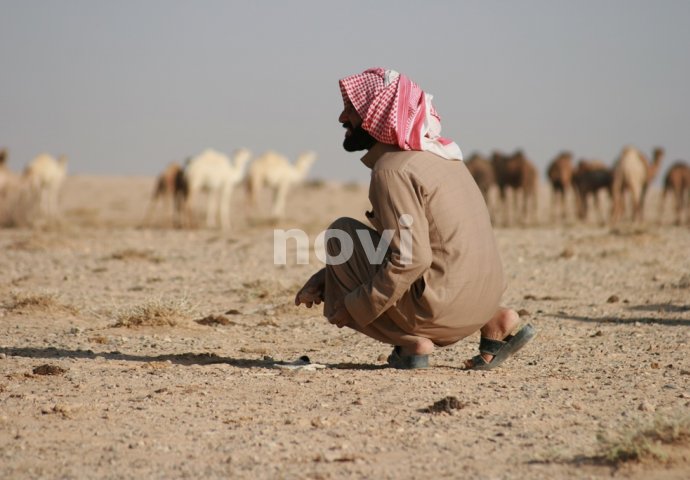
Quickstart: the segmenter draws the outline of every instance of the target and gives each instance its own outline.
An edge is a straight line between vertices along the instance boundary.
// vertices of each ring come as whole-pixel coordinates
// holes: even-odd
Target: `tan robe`
[[[378,143],[361,160],[372,169],[369,196],[374,211],[366,213],[376,232],[352,219],[339,219],[330,227],[347,231],[353,240],[354,250],[350,260],[339,265],[327,265],[324,312],[328,316],[342,303],[360,327],[374,326],[381,331],[394,330],[428,338],[440,346],[452,344],[481,328],[496,312],[506,284],[487,208],[481,193],[463,162],[444,159],[431,153],[416,151],[401,151],[395,146]],[[371,264],[355,230],[370,236],[375,248],[385,230],[394,230],[386,259],[380,264]],[[330,255],[339,254],[339,243],[328,241],[327,248]]]

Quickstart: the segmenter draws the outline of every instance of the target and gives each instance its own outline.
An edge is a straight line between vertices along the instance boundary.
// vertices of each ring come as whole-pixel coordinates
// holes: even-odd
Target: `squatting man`
[[[506,287],[504,274],[487,207],[477,186],[462,160],[461,150],[455,142],[441,136],[440,117],[432,104],[432,97],[406,76],[392,70],[373,68],[339,81],[344,107],[338,119],[345,129],[344,147],[347,152],[367,151],[361,160],[371,171],[369,198],[373,209],[365,213],[373,229],[353,218],[338,218],[328,230],[345,232],[351,241],[342,241],[342,235],[330,236],[325,245],[329,258],[343,257],[342,262],[329,262],[309,279],[296,295],[295,304],[310,308],[323,302],[325,315],[330,323],[340,328],[348,327],[374,339],[395,346],[387,361],[391,367],[405,369],[429,367],[429,356],[435,348],[449,346],[480,329],[479,354],[465,362],[465,368],[487,370],[499,366],[534,337],[535,331],[531,324],[521,325],[518,314],[514,310],[500,306],[500,299]],[[387,248],[381,260],[371,253],[371,246],[381,246],[382,235]]]

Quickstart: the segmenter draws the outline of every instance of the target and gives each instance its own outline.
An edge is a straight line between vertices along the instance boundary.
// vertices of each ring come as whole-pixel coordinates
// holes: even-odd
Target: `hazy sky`
[[[655,144],[667,148],[667,165],[677,158],[690,159],[690,1],[570,1],[326,1],[193,1],[0,0],[0,145],[10,149],[9,165],[17,170],[42,151],[69,156],[71,173],[154,174],[172,160],[181,161],[209,146],[227,152],[244,145],[257,154],[271,147],[293,158],[302,150],[313,149],[320,155],[310,177],[364,181],[369,174],[356,155],[341,150],[343,130],[337,120],[342,104],[337,79],[376,65],[403,71],[430,94],[443,120],[443,134],[457,141],[464,152],[523,149],[541,169],[562,149],[571,149],[577,157],[599,158],[610,164],[624,143],[635,144],[649,153]]]

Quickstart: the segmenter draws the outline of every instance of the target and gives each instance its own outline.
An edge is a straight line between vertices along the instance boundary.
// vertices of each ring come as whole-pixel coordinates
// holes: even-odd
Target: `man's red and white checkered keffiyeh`
[[[358,74],[347,77],[339,81],[344,103],[352,105],[363,120],[362,127],[380,142],[399,146],[402,150],[422,150],[434,153],[444,158],[462,160],[462,152],[456,143],[440,136],[441,126],[439,116],[431,103],[432,95],[426,93],[406,76],[395,71],[381,68],[372,68]]]

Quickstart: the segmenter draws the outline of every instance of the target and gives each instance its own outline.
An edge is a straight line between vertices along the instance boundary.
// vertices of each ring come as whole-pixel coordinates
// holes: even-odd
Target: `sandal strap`
[[[485,337],[481,337],[480,340],[479,349],[480,353],[483,353],[491,355],[496,355],[500,350],[507,342],[505,341],[490,339]]]

